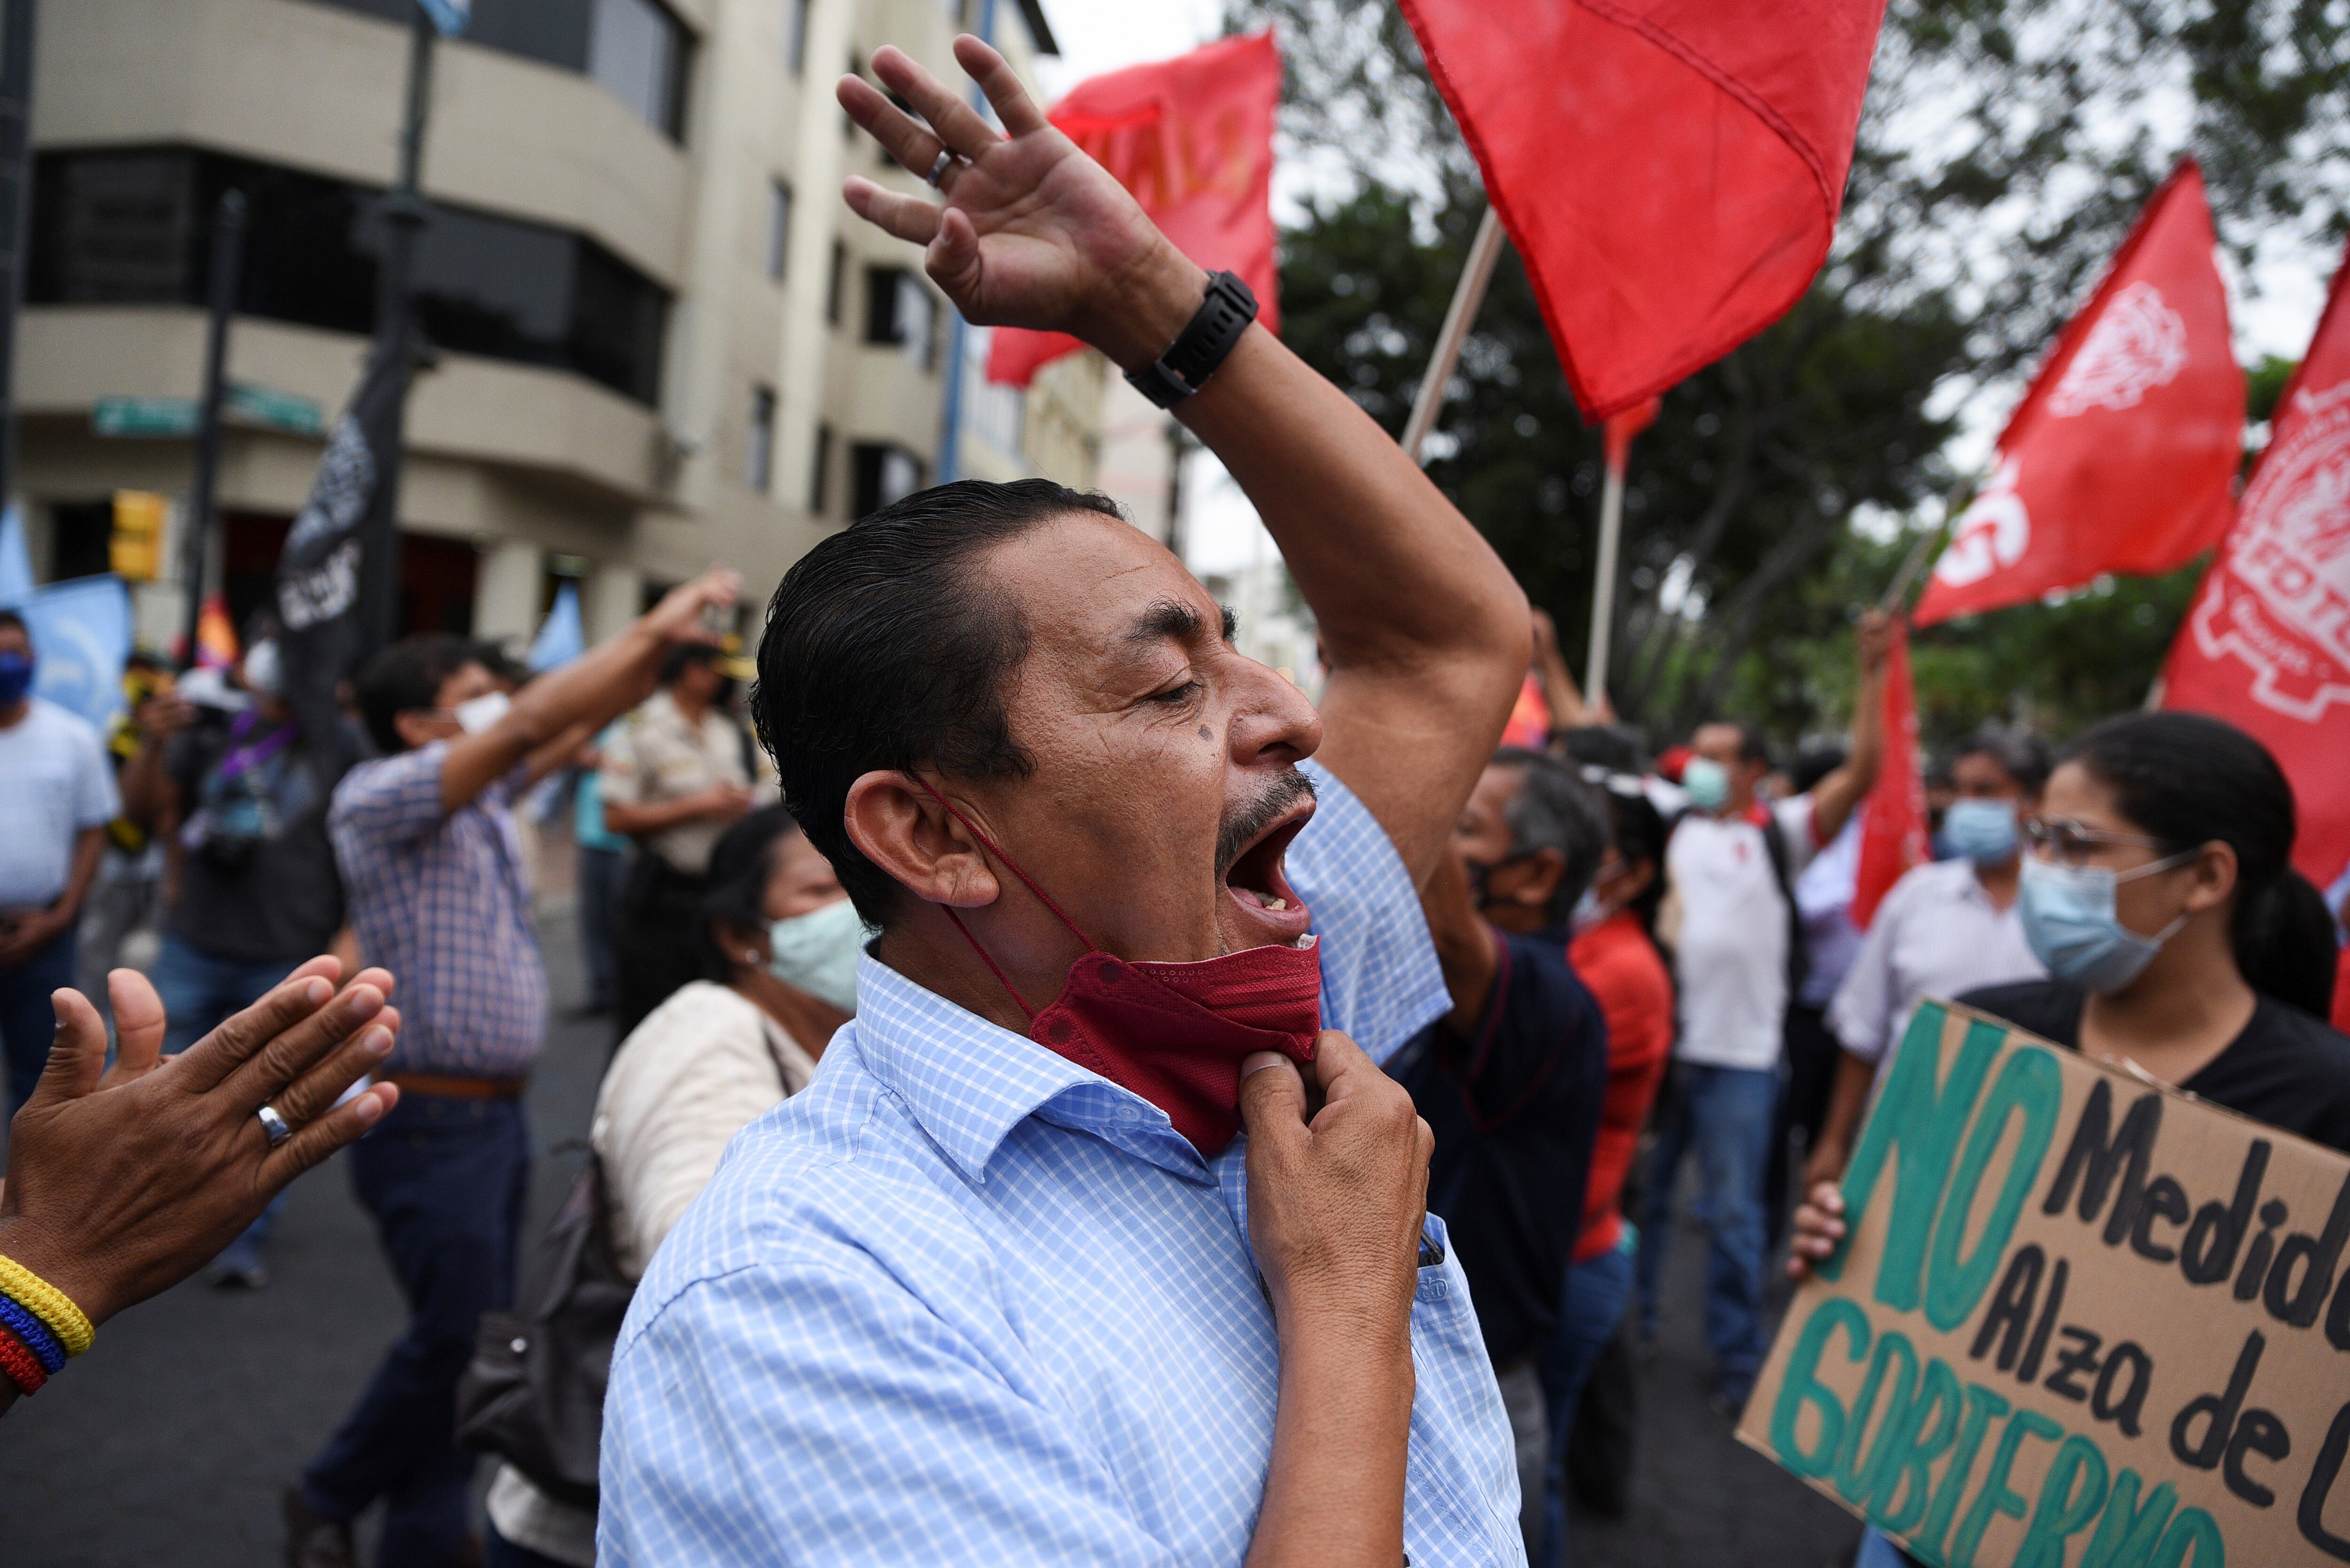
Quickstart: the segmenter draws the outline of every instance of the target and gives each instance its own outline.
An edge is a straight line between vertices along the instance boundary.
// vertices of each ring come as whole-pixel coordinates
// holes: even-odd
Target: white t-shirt
[[[1918,1001],[1929,995],[1950,999],[1978,987],[2045,978],[2046,971],[2024,939],[2018,901],[2002,910],[1993,905],[1969,862],[1961,858],[1918,866],[1903,876],[1887,893],[1831,1007],[1828,1023],[1846,1052],[1865,1061],[1887,1064]]]
[[[81,829],[102,826],[120,812],[116,784],[97,732],[82,717],[36,696],[23,720],[0,731],[0,911],[46,908],[64,892],[70,877],[75,838]]]
[[[1778,1065],[1787,1002],[1789,913],[1762,828],[1754,820],[1691,814],[1677,826],[1667,846],[1667,869],[1682,913],[1675,951],[1680,1032],[1675,1057],[1693,1064],[1768,1071]],[[1787,851],[1789,876],[1800,873],[1818,848],[1809,794],[1776,804],[1772,809]]]

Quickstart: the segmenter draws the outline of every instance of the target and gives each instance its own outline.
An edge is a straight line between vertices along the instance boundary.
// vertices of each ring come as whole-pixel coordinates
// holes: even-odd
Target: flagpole
[[[1963,476],[1946,497],[1944,519],[1938,525],[1918,535],[1888,587],[1878,601],[1878,609],[1887,614],[1905,607],[1908,593],[1924,570],[1929,555],[1945,538],[1953,524],[1963,514],[1958,503],[1981,483],[1980,473]]]
[[[1622,465],[1606,462],[1600,531],[1587,652],[1585,701],[1586,707],[1596,712],[1606,689],[1611,644],[1614,592],[1619,547],[1626,475]]]
[[[1421,448],[1431,431],[1442,401],[1443,389],[1456,367],[1460,351],[1483,298],[1504,238],[1495,208],[1489,203],[1482,218],[1419,389],[1400,442],[1416,462],[1423,462]]]

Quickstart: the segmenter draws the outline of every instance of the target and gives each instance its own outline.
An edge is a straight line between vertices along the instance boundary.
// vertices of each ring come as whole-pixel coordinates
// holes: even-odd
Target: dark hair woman
[[[590,1136],[603,1172],[617,1262],[631,1277],[640,1275],[662,1239],[711,1178],[728,1142],[743,1126],[806,1085],[831,1035],[852,1014],[862,928],[831,867],[779,805],[753,812],[731,826],[712,848],[698,936],[704,978],[683,986],[651,1012],[620,1045],[599,1090]],[[594,1563],[594,1512],[546,1497],[508,1465],[501,1469],[491,1489],[489,1565]]]
[[[2318,894],[2289,864],[2296,829],[2293,796],[2277,763],[2256,741],[2227,723],[2198,714],[2163,712],[2112,718],[2085,732],[2060,758],[2043,794],[2019,890],[2026,937],[2053,978],[1969,992],[1960,1002],[2060,1044],[2137,1066],[2152,1076],[2224,1107],[2338,1149],[2350,1150],[2350,1040],[2321,1021],[2331,1002],[2336,957],[2332,922]],[[1832,1252],[1845,1232],[1840,1189],[1822,1183],[1797,1211],[1790,1272],[1798,1275]],[[1861,1564],[1899,1561],[1892,1545],[1872,1533],[1862,1548]]]

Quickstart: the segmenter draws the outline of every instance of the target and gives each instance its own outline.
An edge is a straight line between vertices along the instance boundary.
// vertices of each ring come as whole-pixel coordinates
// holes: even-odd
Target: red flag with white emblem
[[[1270,31],[1216,41],[1182,56],[1096,77],[1081,83],[1049,109],[1046,118],[1121,182],[1175,245],[1201,266],[1239,275],[1259,300],[1259,322],[1278,331],[1277,272],[1270,203],[1274,124],[1281,81],[1281,62]],[[993,335],[986,369],[988,381],[1025,387],[1042,366],[1085,347],[1077,338],[1063,334],[1000,327]]]
[[[1997,442],[1993,478],[1961,516],[1912,618],[1916,626],[2024,602],[2085,585],[2104,574],[2155,574],[2177,568],[2218,544],[2233,515],[2233,486],[2242,451],[2244,380],[2231,351],[2226,296],[2214,257],[2215,238],[2199,167],[2184,159],[2153,198],[2087,306],[2068,325]]]
[[[2165,706],[2210,713],[2237,725],[2267,745],[2293,783],[2298,811],[2296,867],[2322,888],[2332,885],[2350,862],[2350,253],[2346,253],[2312,343],[2276,408],[2270,439],[2245,495],[2241,511],[2179,632],[2165,674]]]
[[[1885,896],[1906,872],[1929,857],[1926,806],[1918,763],[1918,729],[1906,625],[1894,624],[1884,667],[1881,695],[1885,754],[1877,778],[1865,804],[1856,882],[1848,917],[1856,927],[1866,930]]]

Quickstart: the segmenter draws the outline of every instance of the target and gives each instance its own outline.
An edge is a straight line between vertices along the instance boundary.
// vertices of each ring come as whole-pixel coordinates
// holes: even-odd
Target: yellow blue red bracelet
[[[65,1293],[12,1259],[0,1254],[0,1295],[6,1296],[37,1317],[50,1329],[69,1357],[87,1352],[94,1339],[94,1327],[80,1308]]]
[[[11,1332],[38,1361],[46,1374],[54,1375],[62,1369],[67,1357],[63,1345],[39,1317],[6,1295],[0,1295],[0,1328]]]
[[[16,1337],[0,1329],[0,1374],[14,1383],[23,1394],[28,1397],[38,1392],[47,1380],[48,1375],[37,1358]]]

